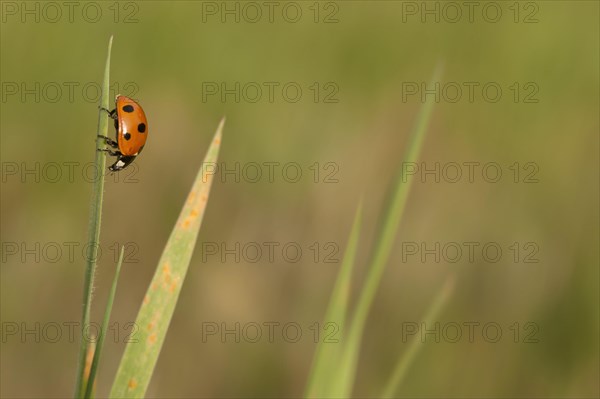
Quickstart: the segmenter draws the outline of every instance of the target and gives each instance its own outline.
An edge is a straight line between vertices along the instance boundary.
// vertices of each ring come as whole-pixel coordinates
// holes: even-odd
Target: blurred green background
[[[419,95],[404,97],[407,82],[427,82],[438,62],[445,64],[441,85],[451,82],[496,82],[503,90],[499,102],[486,101],[478,88],[471,102],[466,93],[455,103],[449,87],[435,108],[421,158],[428,168],[455,162],[498,162],[504,175],[496,184],[484,181],[478,168],[471,183],[465,175],[456,183],[429,177],[415,180],[396,245],[368,321],[354,392],[359,397],[376,395],[407,346],[401,331],[406,322],[418,322],[447,276],[456,275],[456,290],[439,318],[440,323],[499,323],[503,332],[497,343],[486,342],[479,329],[469,343],[466,326],[458,344],[428,336],[398,395],[410,397],[599,397],[598,136],[599,126],[599,5],[589,1],[493,2],[503,15],[495,24],[482,17],[483,1],[470,20],[463,4],[461,18],[453,24],[454,10],[439,2],[296,2],[282,13],[286,3],[278,3],[270,22],[267,4],[229,2],[155,1],[77,4],[70,19],[67,7],[57,2],[61,15],[44,2],[3,2],[1,32],[1,102],[2,224],[0,393],[4,397],[65,397],[73,392],[79,340],[69,341],[66,326],[57,342],[49,342],[42,327],[80,321],[85,242],[91,186],[82,176],[93,157],[97,120],[94,84],[101,81],[108,40],[114,34],[111,75],[113,93],[131,94],[142,103],[149,120],[149,142],[133,168],[107,178],[93,319],[99,322],[114,269],[115,243],[126,244],[131,252],[122,271],[113,317],[118,344],[108,337],[97,383],[98,397],[108,393],[130,329],[161,252],[220,118],[227,116],[220,159],[229,168],[263,162],[298,163],[304,175],[297,183],[287,182],[276,167],[273,181],[251,182],[251,170],[236,183],[234,176],[217,174],[194,257],[147,396],[152,397],[301,397],[315,348],[313,324],[322,320],[339,264],[323,261],[330,241],[340,250],[333,258],[341,260],[356,208],[362,195],[366,212],[353,295],[359,290],[386,188],[401,164],[407,136],[422,103]],[[473,262],[464,254],[458,262],[410,256],[403,262],[402,244],[497,243],[504,250],[499,262],[487,262],[478,250]],[[297,343],[287,342],[278,330],[272,343],[264,336],[258,343],[202,334],[209,322],[234,328],[235,323],[299,323],[303,334]],[[211,84],[295,82],[303,89],[299,102],[286,101],[279,88],[270,102],[265,89],[260,100],[252,103],[253,92],[241,93],[240,100],[205,93]],[[257,263],[202,253],[201,244],[207,242],[227,245],[280,242],[273,261],[264,253]],[[280,249],[290,241],[304,250],[298,263],[286,262]],[[526,322],[537,323],[536,343],[523,343]],[[524,183],[528,161],[537,164],[536,183]],[[440,22],[430,15],[421,21],[422,6],[440,9]],[[328,162],[334,163],[337,182],[325,183]],[[35,330],[39,322],[40,337],[23,333],[23,327]],[[517,161],[521,172],[516,184],[511,166]],[[332,87],[337,89],[334,103],[324,102]],[[521,249],[516,262],[510,246],[516,241]],[[513,323],[519,323],[519,344],[514,342]],[[523,260],[536,247],[535,264]],[[534,89],[538,89],[532,104],[523,100]],[[74,162],[72,182],[64,162]],[[513,83],[519,83],[519,101],[514,101]],[[298,8],[303,13],[296,23],[289,22]],[[316,241],[320,251],[316,262],[311,247]],[[54,179],[53,163],[60,165],[60,178]],[[254,23],[256,4],[264,12]],[[240,14],[219,14],[226,6]],[[75,245],[74,258],[68,257],[68,245]],[[314,182],[315,161],[321,174]]]

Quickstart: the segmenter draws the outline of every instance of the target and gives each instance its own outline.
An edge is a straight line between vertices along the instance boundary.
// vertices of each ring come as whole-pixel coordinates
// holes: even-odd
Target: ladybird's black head
[[[109,167],[109,170],[113,172],[117,172],[124,169],[133,162],[136,157],[135,155],[133,156],[127,156],[119,155],[116,161],[113,165]]]

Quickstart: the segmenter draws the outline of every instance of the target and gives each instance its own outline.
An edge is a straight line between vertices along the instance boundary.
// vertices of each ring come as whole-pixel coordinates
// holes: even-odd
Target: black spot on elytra
[[[131,134],[127,132],[123,134],[125,135],[124,136],[125,140],[130,140],[131,136]]]
[[[128,105],[123,106],[122,110],[125,112],[130,113],[134,111],[134,107],[133,106],[128,104]]]
[[[138,124],[137,128],[138,132],[143,133],[146,131],[146,125],[143,123],[139,123],[141,124]]]

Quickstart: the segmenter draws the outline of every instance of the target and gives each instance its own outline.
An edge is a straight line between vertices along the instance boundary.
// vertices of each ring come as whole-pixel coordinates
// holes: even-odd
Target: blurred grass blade
[[[357,209],[343,260],[329,303],[324,319],[324,323],[334,322],[338,330],[343,332],[348,305],[351,286],[351,280],[358,244],[358,240],[361,227],[362,213],[362,202]],[[327,343],[319,339],[316,349],[312,367],[309,376],[305,397],[323,397],[327,395],[327,383],[331,380],[330,375],[337,368],[340,354],[340,347],[341,343]]]
[[[414,336],[406,352],[401,356],[381,397],[384,398],[393,398],[397,396],[396,393],[416,355],[424,343]],[[454,276],[447,279],[442,288],[430,306],[425,316],[423,321],[426,325],[430,325],[434,323],[443,307],[446,305],[454,289]]]
[[[94,138],[96,142],[95,163],[97,174],[93,187],[88,228],[88,243],[86,257],[86,266],[84,282],[83,303],[83,311],[81,327],[81,340],[76,385],[74,393],[75,397],[82,397],[84,386],[84,374],[86,355],[89,343],[84,339],[86,330],[90,322],[91,306],[94,281],[100,234],[101,216],[104,187],[104,179],[106,164],[106,153],[97,149],[104,149],[104,141],[96,135],[108,136],[108,118],[99,108],[98,126],[97,133]],[[111,36],[109,40],[100,101],[100,107],[108,108],[109,83],[111,50],[113,37]]]
[[[102,327],[97,342],[93,360],[91,364],[89,376],[86,383],[87,387],[85,391],[85,398],[91,398],[96,373],[105,337],[108,330],[111,312],[116,292],[117,284],[123,260],[124,250],[124,246],[122,246],[120,252],[115,274],[106,307]]]
[[[139,330],[135,342],[128,342],[109,396],[113,398],[141,398],[145,394],[170,323],[191,258],[207,203],[213,176],[211,167],[216,163],[220,145],[224,119],[220,123],[206,156],[161,257],[154,276],[143,301],[136,320],[136,326]]]
[[[402,167],[400,165],[392,191],[388,194],[386,207],[379,220],[374,247],[371,255],[365,284],[361,292],[347,338],[344,343],[342,356],[333,384],[331,396],[345,398],[350,395],[355,377],[362,337],[369,310],[376,293],[395,240],[410,189],[412,180],[403,181]],[[414,162],[418,159],[424,138],[430,119],[434,102],[429,97],[420,111],[410,136],[410,141],[403,158],[403,162]],[[440,78],[442,65],[438,65],[431,79],[430,87]]]

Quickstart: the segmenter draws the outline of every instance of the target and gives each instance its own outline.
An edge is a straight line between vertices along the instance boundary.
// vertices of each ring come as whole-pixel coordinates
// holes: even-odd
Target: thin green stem
[[[352,280],[352,274],[355,262],[362,222],[362,199],[357,209],[341,267],[339,272],[324,319],[325,323],[336,323],[336,328],[340,331],[344,331]],[[326,343],[320,340],[317,346],[311,370],[309,376],[305,397],[310,398],[314,398],[328,396],[329,381],[332,374],[336,372],[336,366],[339,362],[340,352],[339,346],[332,343]]]
[[[111,312],[116,292],[117,285],[123,260],[124,250],[124,246],[122,246],[120,252],[115,274],[112,286],[107,303],[103,323],[99,335],[90,370],[89,376],[87,380],[87,386],[84,398],[91,398],[92,391],[95,379],[95,377],[99,361],[106,333],[108,331]]]
[[[88,244],[84,285],[83,300],[83,311],[81,327],[81,339],[79,359],[75,392],[74,393],[75,397],[82,397],[85,377],[84,374],[87,349],[88,342],[84,338],[84,332],[90,322],[91,307],[97,256],[100,235],[101,215],[104,186],[104,179],[106,163],[106,153],[99,150],[104,148],[104,143],[101,138],[95,137],[96,141],[95,152],[95,164],[97,175],[93,187],[90,211],[88,233]],[[100,105],[103,108],[108,108],[110,58],[112,43],[112,35],[108,45],[108,52],[106,60]],[[98,126],[97,135],[101,135],[106,136],[108,129],[108,119],[101,109],[99,111]]]
[[[416,357],[423,344],[419,339],[413,338],[408,348],[398,362],[386,387],[381,397],[384,398],[392,398],[397,396],[396,392],[404,379],[410,366]],[[455,279],[452,275],[446,281],[438,294],[433,301],[423,319],[424,325],[429,325],[434,323],[442,309],[448,302],[454,289],[455,283]]]

